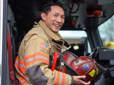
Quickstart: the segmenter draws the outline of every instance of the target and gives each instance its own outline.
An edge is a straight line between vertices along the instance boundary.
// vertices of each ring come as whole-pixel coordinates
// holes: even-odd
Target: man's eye
[[[66,16],[62,15],[56,14],[53,16],[58,17],[60,16],[63,20],[65,17]]]
[[[61,16],[62,19],[66,19],[65,18],[64,14],[63,16]]]
[[[56,14],[53,16],[57,17],[60,15]]]

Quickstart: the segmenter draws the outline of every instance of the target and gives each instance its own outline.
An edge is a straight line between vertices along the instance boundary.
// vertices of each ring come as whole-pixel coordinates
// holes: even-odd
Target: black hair
[[[40,7],[40,13],[44,12],[45,13],[49,13],[47,12],[51,11],[51,6],[58,6],[62,8],[64,11],[64,6],[59,2],[55,2],[49,1],[51,2],[48,2],[44,4]]]
[[[41,2],[38,6],[38,9],[35,15],[35,19],[33,19],[37,22],[39,22],[42,18],[41,17],[41,13],[49,13],[47,12],[51,11],[51,7],[54,6],[58,6],[62,8],[64,10],[65,10],[63,4],[59,2],[55,1],[57,2],[46,0],[45,2]]]

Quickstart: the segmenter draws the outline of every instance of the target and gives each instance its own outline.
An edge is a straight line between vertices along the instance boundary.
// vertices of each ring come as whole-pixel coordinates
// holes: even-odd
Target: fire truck
[[[43,3],[47,3],[49,1],[59,2],[62,3],[65,8],[65,15],[66,15],[65,19],[65,23],[61,30],[60,29],[60,34],[62,35],[65,40],[74,45],[75,45],[79,46],[78,50],[73,51],[78,55],[90,55],[92,54],[97,63],[99,63],[102,69],[103,69],[102,73],[100,77],[95,83],[94,85],[113,85],[114,81],[114,44],[113,46],[114,40],[114,32],[113,34],[114,28],[114,0],[21,0],[0,0],[0,84],[3,85],[18,85],[18,82],[15,76],[15,71],[14,64],[16,55],[17,57],[18,48],[23,37],[31,28],[33,25],[35,20],[36,21],[40,19],[37,15],[39,12],[40,7]]]

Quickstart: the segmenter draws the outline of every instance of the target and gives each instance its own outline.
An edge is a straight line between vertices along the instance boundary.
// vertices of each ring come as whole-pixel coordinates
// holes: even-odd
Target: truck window
[[[76,31],[72,30],[74,31],[66,30],[62,31],[64,30],[61,31],[59,32],[64,39],[70,43],[81,43],[81,41],[85,38],[87,38],[87,35],[85,31],[78,31],[80,30]]]
[[[63,30],[59,31],[59,32],[64,39],[70,44],[84,44],[85,46],[86,47],[81,47],[79,48],[81,52],[81,49],[85,48],[85,50],[84,54],[83,53],[83,51],[80,55],[85,55],[86,55],[91,52],[89,41],[87,39],[87,33],[85,31],[81,30],[74,30],[76,31],[72,30],[74,31],[68,30]]]
[[[114,49],[114,14],[112,17],[98,27],[100,35],[102,39],[104,46],[105,47]]]

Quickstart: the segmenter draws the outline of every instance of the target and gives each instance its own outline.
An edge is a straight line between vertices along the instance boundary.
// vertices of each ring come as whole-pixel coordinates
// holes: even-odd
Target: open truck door
[[[70,29],[70,33],[72,31],[77,31],[76,35],[77,34],[79,33],[78,30],[82,31],[86,34],[83,39],[79,37],[77,39],[76,36],[70,36],[63,35],[64,38],[74,44],[81,43],[81,45],[84,44],[85,49],[80,53],[80,51],[76,51],[81,55],[89,55],[95,51],[95,57],[96,61],[104,67],[108,68],[108,73],[104,72],[103,74],[102,72],[102,76],[96,83],[95,81],[95,85],[113,85],[114,79],[114,54],[114,50],[105,48],[103,41],[104,41],[104,37],[102,37],[102,35],[100,25],[107,21],[114,13],[113,8],[114,10],[114,1],[112,0],[108,1],[100,0],[54,0],[52,1],[57,1],[61,2],[65,6],[66,12],[66,21],[62,29],[63,32],[66,31],[68,32]],[[1,61],[0,63],[1,81],[1,85],[18,85],[18,81],[16,79],[15,74],[15,70],[14,66],[15,58],[17,55],[18,48],[21,41],[23,37],[28,31],[32,26],[35,20],[38,20],[38,16],[37,16],[40,5],[46,2],[46,0],[38,1],[40,0],[0,0],[0,57]],[[79,42],[81,39],[85,41],[83,42]],[[72,32],[71,34],[74,33],[73,35],[76,33]],[[78,35],[84,35],[82,34],[84,33],[80,34]],[[47,1],[51,1],[51,0],[47,0]],[[114,28],[114,26],[111,27]],[[96,50],[97,48],[97,52]]]

